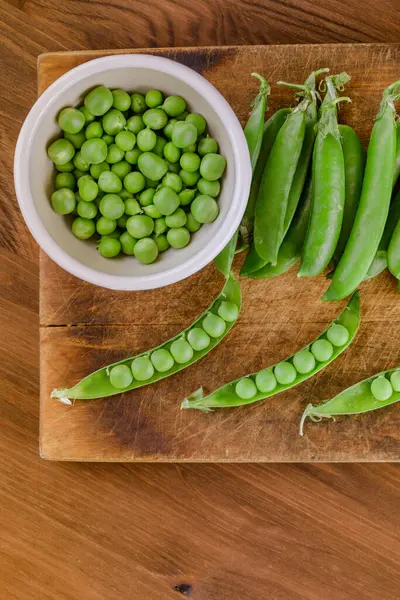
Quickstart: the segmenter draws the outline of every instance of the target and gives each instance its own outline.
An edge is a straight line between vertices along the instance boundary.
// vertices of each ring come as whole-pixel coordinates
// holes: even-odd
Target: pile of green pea
[[[178,249],[187,246],[191,237],[203,224],[213,222],[219,214],[217,199],[221,189],[220,180],[225,170],[226,160],[218,151],[218,142],[207,134],[207,123],[202,115],[188,112],[186,101],[180,96],[165,96],[158,90],[149,90],[145,95],[138,93],[130,94],[120,89],[111,90],[103,86],[98,86],[85,95],[83,107],[65,107],[58,116],[58,124],[64,135],[50,144],[47,151],[58,172],[55,178],[55,189],[50,199],[55,212],[62,215],[73,214],[72,233],[81,240],[88,240],[97,233],[99,237],[98,250],[105,258],[113,258],[121,253],[135,257],[143,264],[153,263],[159,254],[170,247]]]
[[[188,363],[193,359],[194,353],[205,350],[211,343],[211,338],[215,339],[221,337],[226,329],[226,323],[232,323],[238,318],[239,308],[232,302],[223,299],[217,310],[218,315],[210,311],[206,314],[200,326],[195,326],[178,338],[154,350],[148,355],[141,355],[133,359],[130,364],[119,364],[110,368],[109,377],[111,385],[117,389],[123,390],[131,385],[133,380],[142,381],[150,380],[156,372],[165,373],[173,368],[175,363],[182,365]]]
[[[312,343],[310,349],[305,348],[296,353],[292,358],[292,362],[286,361],[277,364],[275,367],[266,369],[259,372],[253,377],[246,377],[241,379],[236,383],[235,390],[238,397],[244,400],[248,400],[254,397],[258,392],[265,393],[269,393],[276,389],[278,384],[286,386],[294,383],[298,375],[305,375],[313,371],[317,362],[325,362],[330,360],[334,351],[334,347],[341,347],[345,345],[349,338],[349,332],[343,325],[334,323],[330,327],[326,333],[326,338],[320,338]]]
[[[381,375],[375,378],[371,383],[371,393],[377,401],[384,401],[389,400],[393,393],[393,391],[400,392],[400,370],[392,372],[390,376],[390,380],[385,377],[385,375]]]

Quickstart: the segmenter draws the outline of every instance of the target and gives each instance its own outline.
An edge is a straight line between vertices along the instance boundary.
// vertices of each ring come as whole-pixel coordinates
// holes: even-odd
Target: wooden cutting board
[[[318,335],[342,310],[344,303],[322,303],[320,299],[328,284],[323,277],[299,280],[294,270],[274,280],[254,281],[242,278],[243,307],[240,319],[225,341],[200,362],[157,384],[108,399],[78,402],[71,408],[49,398],[53,387],[70,386],[93,370],[161,343],[187,326],[207,307],[222,288],[223,279],[212,265],[181,283],[153,291],[139,292],[121,292],[106,290],[78,280],[64,271],[42,253],[40,286],[41,308],[41,414],[40,449],[42,457],[54,460],[99,461],[341,461],[395,461],[400,459],[400,406],[393,406],[369,415],[307,425],[303,439],[298,434],[299,419],[307,402],[317,403],[374,373],[400,364],[400,301],[395,282],[386,272],[361,286],[362,323],[355,341],[343,355],[318,375],[286,393],[251,406],[205,414],[197,411],[179,411],[182,399],[202,385],[210,391],[233,379],[274,363],[293,353]],[[201,73],[221,91],[244,124],[258,84],[249,74],[253,71],[263,72],[271,83],[279,79],[301,83],[312,69],[328,66],[332,73],[347,71],[353,79],[346,89],[354,103],[343,107],[342,122],[352,124],[366,145],[384,86],[400,78],[400,45],[325,45],[221,47],[132,51],[74,52],[41,55],[38,62],[39,93],[44,91],[57,77],[81,63],[106,54],[144,52],[168,57],[183,63]],[[270,113],[291,102],[291,92],[274,86],[270,100]],[[235,260],[235,272],[239,270],[243,257]]]

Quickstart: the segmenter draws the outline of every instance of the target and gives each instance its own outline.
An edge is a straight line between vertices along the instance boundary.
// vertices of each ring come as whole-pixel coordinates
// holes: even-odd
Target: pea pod
[[[395,185],[399,177],[400,173],[400,121],[397,122],[396,137],[396,154],[394,170],[394,176],[393,185]]]
[[[259,73],[252,73],[252,76],[256,77],[260,82],[259,92],[253,103],[253,108],[249,118],[244,129],[244,132],[248,146],[250,155],[252,169],[253,173],[260,153],[263,138],[264,118],[267,106],[267,98],[270,92],[270,85]]]
[[[318,338],[301,350],[281,363],[226,384],[204,398],[202,387],[182,402],[181,409],[196,409],[204,411],[209,411],[215,408],[233,407],[248,404],[262,400],[287,390],[302,382],[317,373],[338,357],[348,346],[354,338],[360,322],[360,310],[359,295],[357,291],[352,297],[342,313]]]
[[[219,271],[227,278],[229,276],[235,252],[238,236],[238,230],[225,247],[217,256],[214,260],[214,262]]]
[[[394,197],[391,203],[383,234],[379,244],[378,249],[365,277],[365,280],[372,278],[378,275],[388,267],[388,248],[396,227],[396,225],[400,218],[400,190]]]
[[[248,277],[256,279],[272,278],[284,273],[298,262],[299,262],[304,241],[308,225],[312,199],[312,184],[311,179],[306,184],[295,215],[287,233],[279,249],[277,263],[275,266],[267,264],[258,270],[249,274]]]
[[[399,219],[395,228],[388,247],[387,258],[388,266],[389,270],[396,279],[400,280],[400,219]]]
[[[344,159],[337,119],[337,103],[342,100],[350,100],[346,98],[337,98],[336,89],[350,79],[347,74],[343,73],[337,76],[326,77],[327,92],[320,110],[320,119],[317,126],[318,130],[313,156],[313,200],[310,221],[304,244],[300,268],[298,276],[311,276],[320,274],[329,263],[334,253],[339,237],[342,223],[345,194],[345,180]]]
[[[277,135],[290,112],[290,108],[282,108],[275,112],[265,124],[262,144],[260,153],[253,176],[250,190],[249,199],[243,219],[240,227],[241,239],[249,241],[253,232],[255,206],[263,171]],[[260,258],[252,244],[250,250],[242,267],[240,274],[245,275],[253,271],[258,269],[265,264],[264,259]]]
[[[338,300],[344,298],[356,289],[367,273],[378,248],[384,229],[388,214],[392,189],[396,146],[396,133],[394,101],[400,96],[400,81],[388,86],[384,92],[380,109],[374,124],[368,149],[366,166],[360,201],[351,233],[343,254],[333,276],[330,286],[324,296],[323,300]]]
[[[300,424],[300,435],[304,435],[304,424],[308,416],[313,422],[319,422],[324,418],[332,418],[334,421],[336,416],[361,414],[381,408],[400,401],[400,367],[385,371],[368,378],[343,391],[334,397],[316,406],[309,404],[306,408],[302,416]]]
[[[204,356],[218,344],[227,334],[233,326],[239,314],[241,305],[241,294],[239,284],[231,274],[227,280],[223,289],[208,310],[186,329],[162,344],[133,357],[116,362],[100,369],[89,375],[72,387],[53,390],[52,397],[71,405],[71,399],[93,399],[110,396],[135,389],[153,383],[171,375],[191,365]],[[153,359],[154,353],[159,350],[167,351],[165,356],[172,366],[165,371],[157,370],[157,362]],[[120,372],[125,374],[127,378],[127,385],[123,387],[116,387],[112,383],[114,367],[126,367]],[[179,362],[173,358],[173,344],[180,341],[184,341],[183,350],[190,358],[184,362]],[[144,363],[147,369],[143,375],[147,379],[139,379],[132,374],[136,365],[143,365]],[[201,343],[195,343],[194,338],[200,338]],[[182,347],[178,350],[182,353]],[[191,333],[196,330],[195,334]]]

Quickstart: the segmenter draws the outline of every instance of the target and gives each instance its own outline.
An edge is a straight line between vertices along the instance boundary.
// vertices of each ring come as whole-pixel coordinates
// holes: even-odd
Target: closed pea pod
[[[194,409],[209,411],[215,408],[227,408],[256,402],[284,391],[302,382],[320,371],[338,357],[348,346],[355,337],[360,321],[360,310],[359,295],[357,291],[352,297],[343,311],[327,330],[322,333],[316,340],[286,360],[259,372],[248,375],[226,384],[207,396],[203,396],[202,387],[180,404],[182,409]],[[333,325],[341,325],[348,333],[348,338],[342,337],[343,344],[339,346],[334,346],[327,339],[328,333]],[[326,342],[332,346],[332,352],[329,358],[319,361],[310,350],[316,343],[321,341]],[[246,383],[241,383],[238,389],[239,382],[251,380],[257,389],[255,394],[245,397],[240,393],[242,389],[247,390],[250,386]]]
[[[270,85],[259,73],[252,73],[252,76],[258,79],[260,83],[259,91],[253,103],[253,107],[251,113],[244,129],[244,132],[249,150],[251,161],[252,171],[254,171],[260,152],[263,138],[264,122],[264,117],[267,106],[267,99],[270,92]]]
[[[390,241],[388,248],[387,258],[388,262],[388,266],[389,270],[396,279],[400,280],[400,218],[396,226]]]
[[[300,268],[298,276],[311,276],[321,274],[332,258],[339,238],[342,222],[345,197],[345,176],[343,152],[337,120],[337,110],[336,106],[339,101],[349,99],[336,97],[336,87],[349,79],[345,73],[340,76],[326,77],[327,92],[320,110],[321,115],[317,126],[318,130],[313,156],[313,200],[309,225],[304,244]]]
[[[379,373],[360,382],[348,388],[329,400],[315,406],[311,404],[307,406],[302,416],[300,424],[300,435],[304,435],[304,423],[308,417],[314,422],[320,422],[323,418],[336,420],[336,416],[355,415],[364,413],[388,406],[399,401],[400,401],[400,368],[396,367],[387,371]]]
[[[186,363],[175,362],[170,369],[162,372],[157,369],[157,365],[152,361],[156,371],[150,378],[143,381],[135,378],[123,391],[128,391],[160,380],[181,370],[194,363],[208,353],[221,341],[234,325],[234,321],[225,322],[225,327],[220,337],[211,337],[204,330],[202,324],[205,318],[211,314],[220,319],[217,311],[223,301],[235,304],[239,312],[241,304],[241,297],[240,288],[235,278],[231,274],[227,279],[224,287],[221,292],[211,305],[208,310],[197,319],[184,331],[157,347],[142,353],[136,357],[131,357],[102,368],[87,376],[71,388],[56,389],[52,393],[52,397],[56,398],[65,403],[70,404],[72,399],[91,399],[111,396],[120,393],[122,389],[114,387],[110,380],[110,372],[116,365],[125,365],[130,368],[135,359],[144,357],[152,359],[153,353],[160,349],[165,349],[171,354],[171,345],[178,340],[186,340],[193,352],[192,358]],[[136,242],[135,248],[141,241]],[[198,330],[202,331],[199,335]]]
[[[378,275],[388,267],[388,248],[398,222],[400,218],[400,190],[394,196],[391,202],[383,234],[379,244],[378,249],[370,266],[364,280],[374,277]]]
[[[394,120],[395,112],[393,103],[400,93],[400,80],[387,88],[383,94],[380,110],[374,124],[368,149],[366,166],[360,201],[351,233],[343,254],[333,276],[331,284],[322,300],[336,300],[344,298],[354,290],[364,278],[376,253],[384,230],[389,208],[393,182],[393,176],[396,146],[396,128]]]

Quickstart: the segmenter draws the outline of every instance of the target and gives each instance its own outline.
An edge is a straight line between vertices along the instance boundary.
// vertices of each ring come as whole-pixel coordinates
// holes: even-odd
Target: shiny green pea
[[[221,186],[219,180],[213,181],[209,181],[203,178],[200,178],[197,183],[197,188],[201,194],[202,194],[216,198],[219,195]]]
[[[195,351],[202,351],[210,345],[211,341],[210,337],[201,327],[195,327],[189,331],[187,335],[188,342]]]
[[[143,152],[148,152],[154,149],[156,145],[157,141],[157,135],[151,128],[147,128],[140,131],[137,136],[137,144],[139,149]]]
[[[198,231],[201,227],[201,223],[200,223],[195,219],[191,213],[187,213],[187,218],[186,227],[190,233],[194,233]]]
[[[167,171],[168,167],[164,159],[151,152],[143,152],[138,159],[138,167],[142,174],[147,178],[157,181],[161,180]]]
[[[135,165],[138,163],[138,159],[142,152],[139,148],[135,148],[130,151],[125,152],[125,160],[130,163],[130,164]]]
[[[171,117],[175,117],[183,113],[186,109],[186,103],[184,99],[180,96],[173,95],[166,97],[162,106],[162,107],[166,114]]]
[[[110,169],[110,167],[108,163],[104,162],[96,164],[92,164],[90,167],[90,173],[93,178],[98,180],[102,172],[111,170]]]
[[[128,215],[124,214],[119,218],[117,220],[117,224],[119,228],[123,230],[126,229],[126,223],[129,217]]]
[[[77,150],[81,149],[82,146],[86,140],[85,131],[81,131],[75,134],[70,134],[66,132],[64,134],[64,139],[65,139],[71,142],[75,149]]]
[[[109,134],[104,134],[101,139],[105,142],[107,146],[109,146],[114,143],[114,136],[108,135]]]
[[[136,135],[143,129],[145,128],[145,126],[142,117],[139,115],[134,115],[128,119],[125,128]]]
[[[100,173],[98,180],[98,187],[103,191],[107,193],[119,193],[122,189],[122,182],[118,175],[111,171],[105,170]]]
[[[77,217],[72,224],[72,232],[75,237],[82,240],[86,240],[90,238],[95,232],[95,224],[93,220],[81,217]]]
[[[134,254],[134,247],[137,241],[137,240],[130,235],[128,231],[124,231],[124,232],[119,238],[119,240],[121,244],[121,248],[123,253],[129,256],[133,256]]]
[[[346,344],[349,338],[349,333],[347,329],[343,325],[337,324],[332,324],[327,331],[327,339],[334,345],[332,346],[340,347]]]
[[[152,188],[148,188],[143,191],[139,196],[139,200],[141,205],[143,206],[147,206],[153,203],[153,199],[156,192],[156,190]]]
[[[120,218],[124,213],[125,208],[124,201],[116,194],[107,194],[100,200],[99,209],[102,215],[107,218],[112,220],[116,220]]]
[[[152,353],[150,357],[154,367],[157,371],[163,373],[168,371],[172,368],[174,364],[174,360],[171,354],[167,349],[159,348]]]
[[[200,223],[209,223],[214,221],[218,217],[219,211],[218,205],[213,197],[205,195],[200,195],[195,198],[192,203],[190,208],[191,212],[196,220]]]
[[[75,209],[76,205],[76,201],[74,192],[68,188],[62,188],[55,191],[51,196],[51,203],[54,211],[58,214],[64,215],[72,213]]]
[[[168,121],[168,117],[166,113],[160,108],[151,108],[144,113],[142,118],[145,125],[153,130],[158,130],[163,129],[166,125]]]
[[[65,172],[67,173],[60,173],[56,175],[55,182],[55,189],[68,188],[72,190],[74,190],[76,186],[76,181],[74,175],[71,173]]]
[[[85,139],[101,138],[103,134],[103,130],[101,124],[96,121],[91,123],[86,127],[85,132]]]
[[[102,237],[100,241],[98,246],[98,250],[101,255],[106,258],[113,258],[119,255],[121,248],[121,244],[119,240],[115,238],[109,237]]]
[[[165,217],[165,219],[167,227],[172,228],[178,228],[183,227],[186,223],[187,219],[187,215],[186,214],[182,208],[177,208],[172,214]]]
[[[184,227],[176,227],[170,229],[167,233],[167,240],[171,247],[176,249],[180,249],[185,247],[189,244],[190,238],[190,234],[188,230]]]
[[[179,148],[185,148],[192,144],[196,142],[198,136],[196,127],[193,124],[182,121],[178,121],[173,127],[172,132],[172,137],[171,137],[173,144]]]
[[[151,238],[146,237],[138,240],[134,247],[134,254],[138,261],[144,264],[149,264],[153,263],[156,259],[159,251],[156,242]]]
[[[162,93],[158,90],[152,89],[147,92],[145,96],[145,104],[150,108],[155,108],[159,106],[163,103],[163,97]]]
[[[180,158],[180,164],[183,170],[191,173],[193,172],[197,172],[200,166],[200,157],[193,152],[184,152]]]
[[[97,197],[99,188],[96,182],[92,179],[90,175],[86,175],[78,179],[77,183],[79,191],[79,194],[82,199],[87,202],[91,202]]]
[[[57,171],[64,173],[69,172],[67,173],[73,172],[75,168],[72,162],[69,162],[62,165],[55,165]]]
[[[154,222],[152,218],[147,215],[134,215],[129,218],[126,225],[127,230],[135,239],[148,238],[152,233],[154,229]]]
[[[221,336],[224,332],[226,328],[226,324],[224,320],[219,316],[212,313],[208,313],[204,319],[202,323],[203,329],[213,338],[217,338]]]
[[[287,385],[293,382],[296,378],[296,371],[294,367],[291,363],[287,362],[281,362],[275,366],[274,371],[275,376],[277,381],[282,385]]]
[[[85,108],[93,115],[97,116],[101,116],[105,114],[112,106],[113,102],[113,96],[111,91],[107,88],[103,86],[98,86],[86,95],[84,102]]]
[[[120,111],[125,111],[131,109],[131,99],[129,95],[126,91],[120,89],[116,89],[112,91],[113,99],[113,108],[114,108]]]
[[[176,117],[176,121],[185,121],[189,113],[186,111],[184,111],[177,116]]]
[[[138,93],[133,93],[131,96],[131,107],[133,112],[136,113],[140,113],[138,114],[144,113],[147,108],[145,101],[145,99],[143,95]]]
[[[94,121],[95,120],[95,116],[89,112],[85,106],[82,106],[77,109],[84,115],[85,120],[85,124],[88,124]]]
[[[118,389],[124,389],[130,386],[133,380],[133,376],[131,371],[127,365],[115,365],[110,371],[110,382],[112,386]]]
[[[206,121],[203,116],[197,113],[189,113],[186,117],[186,122],[188,122],[192,124],[196,127],[198,134],[198,135],[202,135],[205,132],[207,124]]]
[[[141,208],[138,202],[135,198],[131,197],[133,198],[127,198],[124,203],[125,207],[125,213],[130,216],[132,216],[142,213]]]
[[[143,208],[143,212],[147,215],[150,216],[154,220],[162,217],[162,215],[158,210],[153,204],[151,204]]]
[[[65,165],[71,161],[75,154],[75,149],[72,143],[65,139],[58,139],[49,146],[47,152],[50,159],[57,165]]]
[[[200,173],[203,178],[209,181],[214,181],[218,179],[223,175],[226,165],[226,159],[222,155],[215,153],[208,153],[202,158],[200,166]]]
[[[322,339],[318,339],[313,343],[311,347],[311,351],[317,361],[322,362],[328,361],[331,357],[333,353],[333,348],[332,344],[328,340]]]
[[[112,143],[112,144],[108,146],[107,157],[106,155],[105,161],[110,164],[114,164],[124,159],[124,157],[125,153],[114,143]],[[130,151],[133,152],[134,150]]]
[[[154,373],[154,369],[153,365],[148,357],[142,356],[143,357],[138,357],[133,360],[131,364],[131,368],[134,378],[139,381],[145,381],[151,378]]]
[[[390,381],[394,391],[399,392],[400,390],[400,370],[397,370],[392,373],[390,377]]]
[[[171,119],[165,127],[164,126],[163,132],[166,138],[171,139],[172,135],[172,131],[174,126],[177,121],[176,119]]]
[[[87,163],[92,164],[98,164],[105,161],[108,152],[108,148],[104,140],[96,138],[87,140],[82,146],[81,153],[83,158]]]
[[[164,155],[163,151],[166,144],[167,144],[167,140],[161,136],[157,136],[157,140],[153,150],[154,153],[161,157],[165,156]]]
[[[196,190],[186,188],[188,189],[181,190],[183,191],[179,193],[180,206],[186,206],[190,204],[193,200],[194,199],[196,194]]]
[[[371,392],[375,399],[379,401],[385,401],[389,399],[393,393],[393,389],[390,381],[382,375],[373,380],[371,384]]]
[[[115,136],[125,128],[126,122],[125,117],[121,111],[115,109],[111,109],[103,116],[102,123],[103,128],[105,132],[110,135]]]
[[[76,168],[77,169],[84,172],[88,171],[90,167],[90,163],[85,159],[84,158],[80,150],[75,155],[73,159],[73,162]]]
[[[76,209],[79,216],[85,219],[94,219],[98,211],[98,209],[95,203],[93,202],[87,202],[83,200],[82,200],[78,202]]]
[[[274,390],[277,385],[277,381],[275,375],[271,369],[266,369],[256,374],[255,381],[256,385],[258,389],[261,393],[268,393]]]
[[[115,142],[118,147],[125,152],[133,149],[136,143],[136,138],[135,134],[130,131],[124,131],[119,131],[115,137]]]
[[[171,163],[175,163],[179,161],[181,154],[181,150],[175,146],[172,142],[167,142],[163,150],[164,157]]]
[[[117,226],[117,224],[116,220],[110,219],[106,217],[102,216],[97,220],[96,225],[96,231],[101,235],[108,235],[112,234],[115,230]]]
[[[257,393],[257,389],[256,385],[252,379],[248,378],[241,378],[237,383],[235,387],[235,391],[238,396],[242,399],[250,399],[254,397]]]
[[[294,366],[298,373],[302,374],[306,374],[311,372],[314,368],[316,363],[314,356],[308,349],[302,349],[293,356],[293,362]]]
[[[132,169],[131,165],[126,161],[124,160],[119,161],[119,162],[112,164],[111,168],[111,172],[115,174],[122,180],[130,173],[131,173]]]
[[[179,194],[181,192],[183,185],[182,181],[178,175],[174,173],[169,173],[169,172],[163,177],[162,181],[162,185],[166,187],[168,187],[172,189],[177,193]]]
[[[154,240],[157,246],[159,252],[163,252],[167,250],[170,246],[167,239],[166,235],[162,234],[155,236]]]
[[[58,124],[61,130],[71,134],[75,134],[81,131],[84,126],[85,122],[85,118],[83,114],[77,108],[68,107],[61,110],[58,117]]]
[[[181,339],[176,340],[172,343],[170,347],[170,351],[173,357],[178,364],[184,364],[188,362],[192,359],[193,355],[193,350],[189,343],[185,339],[181,338]]]
[[[179,175],[185,186],[190,187],[195,186],[200,177],[200,173],[197,171],[193,172],[189,172],[183,169],[179,170]]]
[[[218,144],[215,139],[214,139],[210,137],[207,137],[200,140],[198,146],[197,151],[200,156],[204,156],[207,154],[213,153],[214,154],[218,152]]]
[[[236,304],[232,302],[226,301],[222,301],[218,309],[218,315],[227,322],[233,322],[237,319],[239,314],[239,310]]]
[[[132,172],[127,175],[124,179],[124,185],[125,189],[134,194],[141,192],[145,186],[145,178],[142,173],[135,171],[137,172]]]
[[[154,226],[154,232],[155,236],[157,236],[164,233],[167,229],[166,218],[164,217],[160,217],[155,219]]]
[[[152,201],[161,214],[166,216],[171,214],[178,208],[180,203],[179,198],[176,192],[170,188],[166,187],[162,187],[157,190]]]

